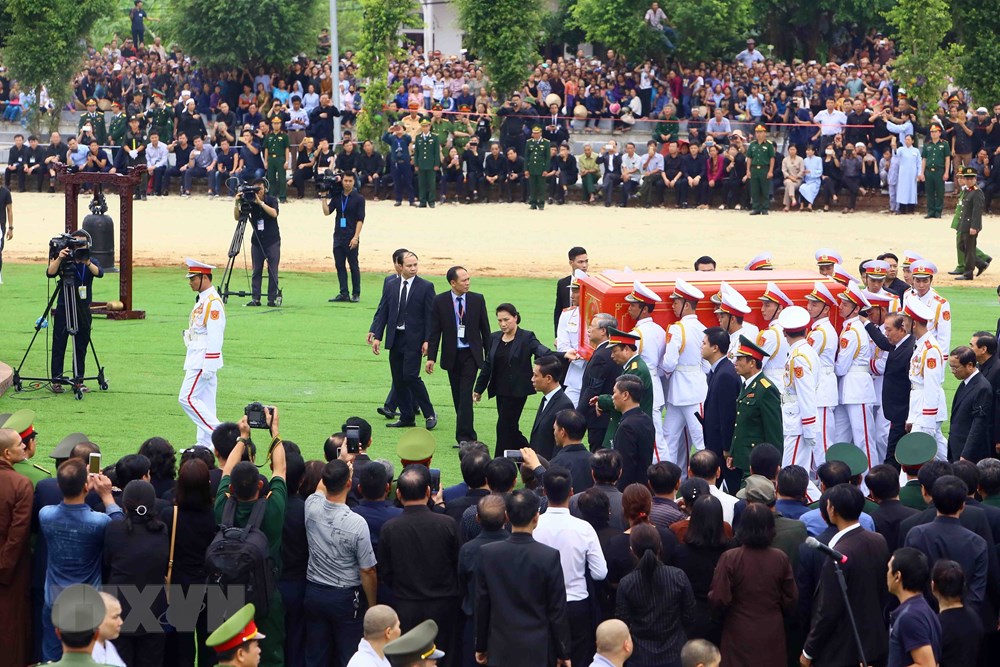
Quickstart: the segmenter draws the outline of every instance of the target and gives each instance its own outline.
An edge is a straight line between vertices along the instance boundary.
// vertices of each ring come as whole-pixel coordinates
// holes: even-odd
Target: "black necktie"
[[[534,423],[533,432],[535,427],[537,427],[539,421],[544,411],[547,400],[547,397],[543,397],[538,409]]]
[[[465,312],[464,308],[463,299],[465,297],[459,296],[457,299],[457,312],[460,322],[464,322],[464,316]]]
[[[396,325],[398,329],[405,325],[405,310],[407,299],[407,293],[408,285],[407,281],[403,281],[403,286],[400,293],[397,316],[397,320]]]

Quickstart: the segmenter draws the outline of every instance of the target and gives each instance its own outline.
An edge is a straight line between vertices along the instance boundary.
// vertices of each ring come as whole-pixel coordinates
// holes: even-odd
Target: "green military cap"
[[[74,584],[64,589],[57,597],[52,607],[51,618],[54,627],[64,633],[85,633],[95,631],[103,622],[106,610],[101,594],[93,587],[85,584]]]
[[[936,123],[932,123],[929,127],[930,132],[931,131],[935,130],[942,131],[942,126],[938,123],[934,122]]]
[[[739,335],[739,346],[734,356],[750,357],[762,362],[765,356],[769,356],[768,353],[753,342],[744,335]]]
[[[610,345],[628,345],[637,346],[640,339],[640,335],[629,332],[625,332],[613,327],[609,327],[607,330]]]
[[[404,462],[419,462],[429,460],[433,455],[436,448],[436,442],[432,433],[425,428],[413,428],[404,433],[397,445],[396,452],[400,460]]]
[[[164,92],[158,89],[154,89],[152,92],[153,96],[163,98],[164,96]]]
[[[22,409],[15,412],[0,422],[0,428],[16,430],[23,440],[33,434],[37,433],[33,426],[36,416],[35,411],[28,409]]]
[[[769,479],[761,475],[754,474],[747,477],[744,488],[740,490],[736,493],[737,498],[746,500],[752,502],[771,504],[776,501],[776,492],[774,483]]]
[[[265,638],[258,630],[254,620],[255,608],[253,604],[246,604],[221,624],[206,640],[206,646],[213,648],[216,653],[224,653],[240,647],[246,642],[258,640]]]
[[[759,124],[755,126],[754,131],[757,132],[763,131],[766,132],[767,130],[766,126],[763,125],[763,124]]]
[[[921,432],[911,432],[901,437],[896,445],[895,456],[896,460],[901,466],[918,467],[928,462],[934,458],[937,452],[937,444],[935,439],[932,435]]]
[[[393,667],[402,667],[425,660],[438,660],[444,657],[445,653],[437,648],[434,642],[438,631],[438,626],[434,620],[428,619],[401,636],[385,645],[383,652]]]
[[[75,432],[66,436],[59,442],[51,453],[49,458],[58,459],[67,459],[71,456],[72,450],[76,445],[85,442],[89,442],[89,437],[83,433]]]
[[[852,477],[864,473],[868,468],[868,461],[866,456],[858,447],[851,443],[836,443],[828,448],[826,452],[826,461],[840,461],[848,465]]]
[[[533,126],[531,129],[532,132],[541,132],[542,130],[542,128],[541,127],[536,125],[537,126]]]
[[[129,117],[129,122],[140,122],[140,116],[136,115],[133,115]]]
[[[428,126],[431,124],[430,121],[425,118],[426,119],[421,120],[420,124],[421,126],[428,125]]]
[[[968,178],[977,178],[978,176],[976,171],[974,168],[967,166],[960,168],[960,176]]]

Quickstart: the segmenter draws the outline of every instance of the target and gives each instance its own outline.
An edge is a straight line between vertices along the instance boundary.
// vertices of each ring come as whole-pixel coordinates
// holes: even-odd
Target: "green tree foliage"
[[[892,29],[898,54],[895,63],[894,79],[917,101],[918,110],[927,113],[934,109],[940,92],[946,88],[950,78],[959,72],[963,46],[953,43],[945,46],[945,39],[952,27],[950,4],[947,0],[897,0],[896,4],[884,14]]]
[[[677,47],[679,56],[686,61],[708,60],[718,58],[730,59],[744,47],[740,43],[741,37],[745,38],[744,27],[751,23],[751,0],[702,0],[698,3],[688,2],[678,2],[670,4],[668,19],[679,35]]]
[[[990,107],[992,103],[1000,99],[1000,51],[996,46],[996,39],[1000,31],[1000,16],[993,7],[972,3],[956,3],[953,7],[955,19],[955,31],[958,36],[958,40],[964,47],[960,83],[970,89],[976,103]]]
[[[399,29],[413,25],[419,8],[415,0],[359,0],[363,10],[359,48],[356,55],[359,77],[367,83],[367,89],[363,95],[363,108],[358,116],[356,129],[358,138],[362,140],[369,139],[379,143],[389,121],[383,111],[393,95],[388,86],[389,61],[401,54]]]
[[[71,78],[77,70],[83,57],[82,41],[97,19],[113,9],[113,0],[48,0],[41,2],[34,0],[6,0],[6,8],[11,24],[4,51],[4,60],[10,68],[12,77],[19,81],[23,89],[34,91],[37,99],[43,85],[59,110],[70,97]],[[50,124],[58,125],[58,112],[51,116]]]
[[[543,43],[553,51],[557,51],[561,54],[561,49],[564,45],[571,51],[575,51],[579,44],[586,41],[586,33],[578,26],[573,18],[573,10],[578,0],[560,0],[556,10],[546,13],[542,21]]]
[[[663,44],[660,34],[644,22],[644,15],[650,4],[647,0],[577,0],[573,13],[575,24],[583,29],[589,41],[598,42],[623,55],[630,61],[643,60],[663,51]],[[663,10],[669,13],[671,8]]]
[[[486,75],[501,97],[505,98],[523,85],[530,69],[538,60],[536,47],[540,38],[540,27],[543,14],[540,0],[457,0],[461,25],[466,34],[467,46],[484,64]]]
[[[812,0],[805,2],[798,0],[764,0],[754,4],[757,33],[761,40],[774,45],[775,56],[787,60],[796,57],[827,59],[832,44],[847,37],[853,32],[869,28],[883,29],[886,25],[883,14],[894,4],[894,0]]]
[[[89,35],[92,45],[99,50],[117,36],[119,48],[125,39],[131,35],[130,11],[135,7],[134,0],[112,0],[113,4],[112,10],[95,21]],[[152,43],[154,36],[160,36],[165,49],[169,44],[171,36],[167,28],[173,7],[173,0],[144,0],[144,8],[149,17],[145,23],[145,39],[148,44]]]
[[[301,51],[312,51],[315,47],[316,28],[311,23],[315,6],[321,0],[257,0],[250,2],[243,0],[173,0],[168,29],[184,51],[191,54],[204,66],[226,66],[288,63],[291,57]]]

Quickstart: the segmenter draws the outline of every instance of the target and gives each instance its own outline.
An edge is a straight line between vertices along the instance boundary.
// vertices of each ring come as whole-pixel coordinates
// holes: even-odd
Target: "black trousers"
[[[346,240],[343,244],[334,244],[333,251],[336,270],[339,283],[339,294],[348,296],[347,266],[350,266],[351,287],[353,296],[360,296],[361,278],[358,259],[359,255],[359,246],[350,249]]]
[[[594,615],[591,605],[591,599],[577,601],[571,601],[567,603],[567,614],[569,623],[571,644],[570,649],[571,664],[586,665],[588,660],[592,660],[595,653],[595,636]]]
[[[394,343],[389,352],[389,360],[393,386],[396,391],[400,420],[404,422],[411,422],[416,420],[413,407],[415,402],[425,417],[429,417],[435,414],[425,387],[421,381],[419,374],[422,360],[421,349],[423,342],[419,334],[405,330],[396,330]]]
[[[519,422],[527,397],[523,396],[518,397],[497,395],[496,402],[498,414],[496,428],[495,458],[501,456],[504,449],[518,449],[528,446],[528,441],[519,428]]]
[[[462,639],[461,608],[461,599],[457,597],[448,597],[417,600],[402,600],[397,598],[395,607],[402,631],[406,632],[425,620],[433,619],[439,628],[435,643],[437,648],[445,652],[445,657],[436,663],[441,667],[459,667],[462,663],[458,648]]]
[[[457,416],[455,434],[456,442],[471,441],[478,440],[474,425],[474,418],[472,394],[478,370],[473,354],[468,347],[457,351],[453,367],[447,370],[452,394],[453,405]]]
[[[276,241],[263,248],[255,236],[251,243],[252,275],[251,282],[252,300],[260,301],[263,270],[265,259],[268,267],[268,303],[272,302],[277,298],[279,286],[278,280],[280,257],[280,241]]]
[[[960,237],[961,248],[964,254],[964,275],[969,278],[973,277],[974,271],[978,263],[977,254],[977,242],[978,236],[967,233],[963,233]]]
[[[296,189],[299,198],[303,198],[305,194],[305,184],[313,179],[313,173],[311,169],[297,168],[293,173],[293,185]]]
[[[508,179],[503,182],[502,191],[508,202],[513,204],[516,196],[523,203],[527,203],[528,195],[527,182],[522,175],[517,178],[512,180]]]
[[[3,180],[4,186],[9,188],[13,174],[17,176],[18,187],[20,192],[25,192],[25,178],[26,176],[24,166],[20,164],[15,165],[12,165],[14,169],[6,168],[4,170],[4,176]]]
[[[900,470],[900,466],[895,457],[896,446],[901,437],[905,434],[905,420],[900,422],[890,422],[890,428],[887,439],[887,450],[885,462],[895,468],[897,471]]]
[[[164,664],[165,634],[161,632],[137,634],[122,634],[113,642],[122,660],[131,667],[160,667]]]
[[[414,202],[413,178],[414,174],[412,165],[408,163],[393,163],[391,167],[391,172],[395,201],[400,204],[405,196],[412,205]]]
[[[83,377],[85,373],[85,363],[91,336],[92,317],[87,303],[77,300],[78,320],[79,332],[75,335],[74,346],[75,369],[71,366],[70,373],[76,377]],[[58,306],[52,310],[54,323],[51,365],[51,377],[56,378],[64,377],[64,358],[69,335],[66,329],[66,316],[64,307]]]

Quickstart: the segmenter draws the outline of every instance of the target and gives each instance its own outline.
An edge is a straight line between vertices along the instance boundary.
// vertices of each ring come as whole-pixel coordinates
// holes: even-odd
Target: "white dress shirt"
[[[553,547],[559,551],[568,602],[580,601],[588,598],[588,594],[585,576],[587,570],[595,581],[604,580],[608,573],[607,564],[595,530],[590,524],[581,519],[571,516],[568,508],[549,507],[540,517],[532,536],[538,542]]]
[[[96,663],[110,667],[127,667],[125,662],[121,658],[114,645],[111,641],[99,641],[94,644],[91,657]]]
[[[710,495],[719,500],[723,510],[723,520],[732,526],[734,517],[734,509],[739,500],[734,496],[729,494],[716,487],[715,485],[710,483],[709,486]]]
[[[401,282],[399,290],[397,294],[397,302],[401,299],[404,287],[406,288],[406,297],[407,301],[403,303],[399,303],[399,308],[404,310],[410,296],[411,283],[413,279],[409,279],[401,279]],[[397,330],[405,330],[405,324],[401,326],[396,326]]]
[[[365,639],[361,639],[359,643],[357,652],[352,657],[346,667],[391,667],[390,662],[384,657],[379,657],[369,642]]]

